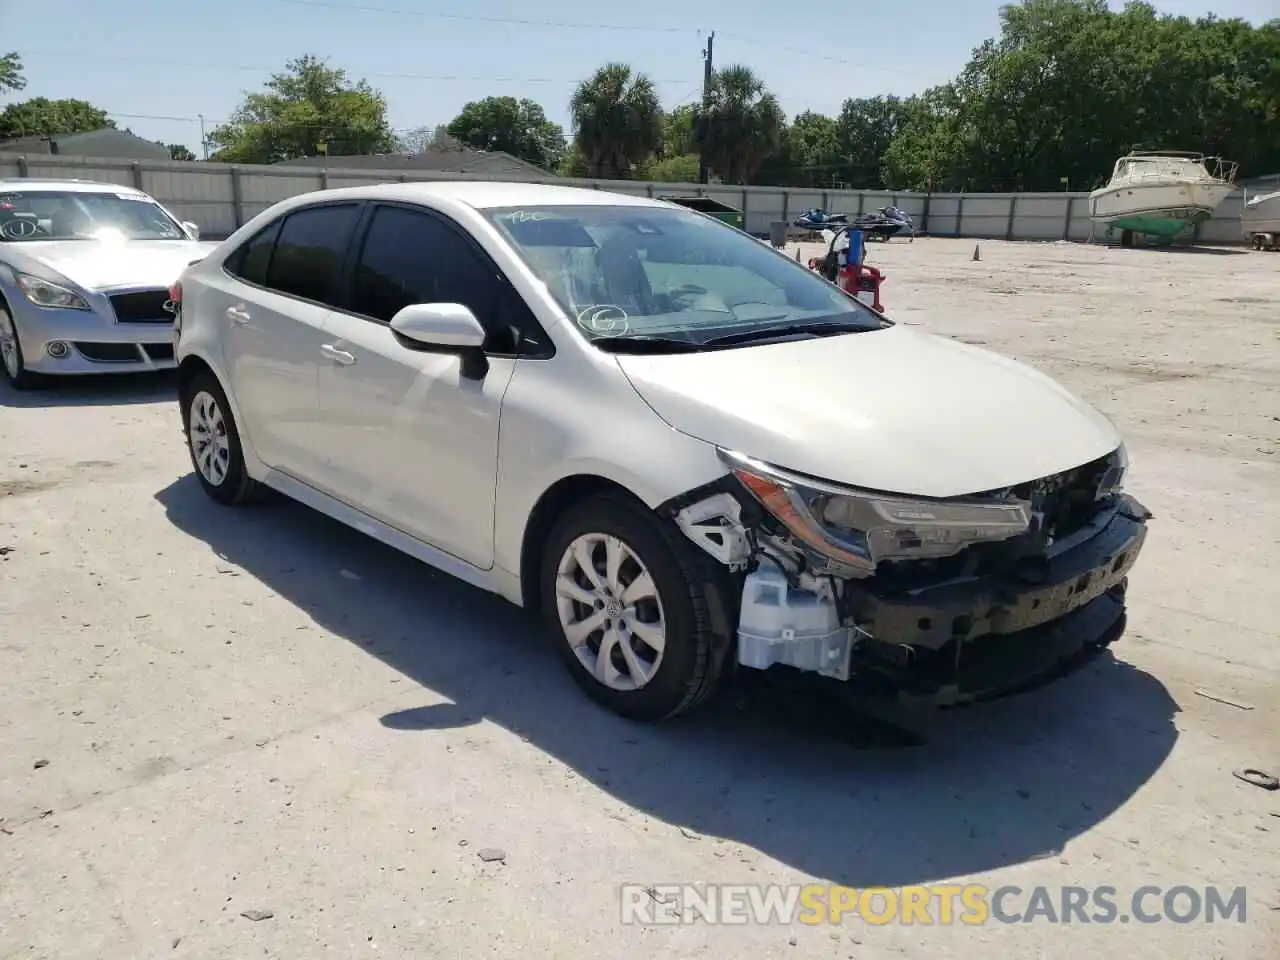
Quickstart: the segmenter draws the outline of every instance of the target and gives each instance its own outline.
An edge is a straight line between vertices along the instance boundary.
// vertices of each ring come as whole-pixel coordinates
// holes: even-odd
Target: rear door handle
[[[225,312],[227,318],[233,322],[242,325],[247,324],[251,318],[248,312],[241,307],[237,306],[231,306]]]
[[[331,344],[323,344],[320,348],[321,352],[328,358],[342,365],[350,365],[356,363],[356,357],[349,352],[342,350]]]

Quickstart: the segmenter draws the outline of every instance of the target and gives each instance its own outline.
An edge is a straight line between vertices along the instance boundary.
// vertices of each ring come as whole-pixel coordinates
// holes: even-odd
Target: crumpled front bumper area
[[[1123,495],[1084,527],[1054,546],[994,543],[988,552],[957,556],[960,563],[946,568],[924,565],[877,572],[876,576],[839,582],[785,573],[776,556],[763,558],[745,578],[737,634],[737,660],[743,666],[762,670],[780,664],[850,682],[871,694],[932,698],[944,704],[986,698],[1024,686],[1083,654],[1109,645],[1124,632],[1126,579],[1146,540],[1148,511],[1134,499]],[[692,538],[705,514],[721,513],[731,524],[708,529],[724,532],[739,518],[712,497],[680,513]],[[726,563],[747,557],[745,545],[723,538],[707,552],[720,551]]]
[[[1124,631],[1126,578],[1145,542],[1147,511],[1135,499],[1125,497],[1112,521],[1094,537],[1048,560],[1033,583],[1006,577],[977,578],[896,594],[879,594],[872,581],[852,594],[849,613],[867,635],[850,652],[850,678],[875,691],[954,702],[990,697],[1031,682],[1092,649],[1106,647]]]

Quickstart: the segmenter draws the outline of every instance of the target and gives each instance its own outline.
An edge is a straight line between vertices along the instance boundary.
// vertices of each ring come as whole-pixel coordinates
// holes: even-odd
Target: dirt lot
[[[207,504],[189,471],[169,380],[73,384],[36,397],[0,394],[0,958],[131,960],[147,957],[611,957],[1264,958],[1280,943],[1280,797],[1231,777],[1237,767],[1280,769],[1280,255],[1229,251],[1171,252],[983,242],[925,240],[871,247],[871,261],[888,271],[884,297],[892,317],[1019,357],[1054,375],[1116,419],[1130,439],[1132,489],[1155,513],[1150,541],[1132,582],[1130,631],[1109,656],[1034,694],[940,717],[905,717],[925,742],[848,710],[828,684],[755,677],[737,684],[705,715],[659,729],[631,727],[586,703],[520,613],[288,502],[232,512]],[[1249,888],[1245,923],[870,925],[853,915],[840,926],[621,926],[619,883],[798,883],[812,879],[864,887],[969,880],[991,886],[1114,886],[1122,910],[1141,885]]]

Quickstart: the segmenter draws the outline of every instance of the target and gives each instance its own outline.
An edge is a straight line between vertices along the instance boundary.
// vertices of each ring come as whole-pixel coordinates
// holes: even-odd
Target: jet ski
[[[814,231],[837,230],[849,224],[849,217],[844,214],[830,214],[818,208],[812,208],[805,211],[793,221],[793,226],[797,228]]]
[[[914,238],[914,223],[909,214],[895,206],[886,206],[875,212],[861,215],[853,219],[850,225],[855,229],[861,230],[868,238],[887,242],[891,237],[907,234]]]

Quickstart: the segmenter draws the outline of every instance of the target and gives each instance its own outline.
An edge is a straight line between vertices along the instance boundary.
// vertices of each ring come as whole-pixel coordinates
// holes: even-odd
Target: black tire
[[[33,373],[26,368],[16,324],[6,306],[0,304],[0,311],[8,320],[14,332],[14,347],[17,369],[16,376],[10,372],[7,366],[0,357],[0,368],[3,372],[7,383],[16,390],[23,391],[35,389],[44,385],[45,381],[41,375]]]
[[[1124,248],[1131,248],[1135,246],[1135,235],[1133,230],[1129,229],[1125,229],[1121,233],[1120,245]]]
[[[226,395],[216,377],[205,370],[192,377],[182,390],[180,398],[183,429],[190,458],[197,478],[205,492],[212,500],[224,505],[236,505],[262,499],[268,489],[250,477],[247,471],[237,427]],[[216,405],[225,429],[227,452],[225,472],[217,483],[206,476],[201,466],[191,428],[192,404],[203,394],[211,397]]]
[[[661,721],[689,711],[705,702],[715,692],[728,659],[729,639],[713,630],[712,604],[732,601],[720,568],[640,504],[620,495],[606,494],[587,499],[566,511],[556,522],[544,547],[539,578],[541,608],[559,653],[574,680],[591,699],[625,718],[647,722]],[[638,690],[616,690],[597,680],[573,651],[560,620],[556,591],[557,570],[562,557],[576,539],[589,533],[617,537],[646,567],[655,584],[667,627],[663,655],[652,678]]]

